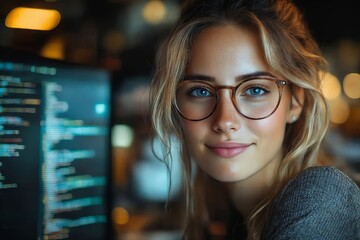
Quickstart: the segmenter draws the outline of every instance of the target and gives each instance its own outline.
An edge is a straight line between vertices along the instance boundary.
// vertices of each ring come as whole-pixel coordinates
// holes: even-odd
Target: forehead
[[[269,67],[265,60],[261,45],[258,38],[253,32],[241,27],[233,25],[225,25],[221,26],[209,27],[198,34],[193,41],[191,49],[191,55],[186,70],[186,74],[199,74],[210,75],[215,77],[235,77],[235,75],[242,75],[260,71],[269,71]]]

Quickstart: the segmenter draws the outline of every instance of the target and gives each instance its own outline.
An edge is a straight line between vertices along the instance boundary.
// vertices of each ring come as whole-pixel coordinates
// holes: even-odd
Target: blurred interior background
[[[0,4],[0,45],[9,48],[19,49],[45,57],[73,63],[104,68],[112,74],[112,128],[111,142],[112,188],[111,203],[112,219],[111,228],[116,239],[179,239],[179,229],[182,215],[179,206],[181,205],[179,176],[173,175],[170,212],[165,211],[165,203],[167,198],[168,180],[166,169],[155,157],[151,149],[149,136],[150,126],[146,115],[148,100],[148,85],[151,78],[155,51],[160,42],[178,18],[181,0],[28,0],[2,0]],[[330,66],[323,87],[331,108],[331,126],[325,140],[324,150],[341,164],[345,164],[360,173],[360,35],[358,2],[354,0],[335,1],[331,0],[296,0],[295,2],[303,12],[311,30]],[[35,8],[53,10],[48,16],[48,26],[40,26],[37,30],[35,17],[28,19],[25,12],[16,13],[22,7],[32,10]],[[20,17],[26,17],[22,25],[16,25]],[[175,161],[173,167],[178,174],[178,165]],[[43,13],[34,13],[30,16],[39,16]]]

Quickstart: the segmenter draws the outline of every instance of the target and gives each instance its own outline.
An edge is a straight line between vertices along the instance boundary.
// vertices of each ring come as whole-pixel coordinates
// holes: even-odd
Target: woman
[[[301,14],[290,0],[237,0],[201,1],[193,0],[184,5],[181,17],[175,28],[159,49],[155,74],[151,87],[152,121],[155,132],[164,144],[166,153],[170,153],[171,139],[174,134],[180,142],[187,210],[184,237],[188,239],[209,239],[212,232],[223,232],[228,238],[267,239],[360,239],[360,192],[356,184],[336,168],[321,166],[318,155],[319,149],[328,125],[328,109],[320,88],[320,73],[326,72],[326,65],[315,42],[304,25]],[[229,223],[226,229],[221,228],[217,221]],[[171,163],[171,153],[167,160]]]

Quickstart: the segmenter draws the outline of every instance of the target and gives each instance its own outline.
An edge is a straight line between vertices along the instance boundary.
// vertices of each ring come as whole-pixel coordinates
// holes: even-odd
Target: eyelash
[[[269,92],[269,91],[264,88],[265,87],[259,86],[251,86],[247,88],[246,88],[244,92],[245,93],[249,91],[250,90],[259,90],[263,93],[257,94],[255,95],[257,96],[261,96]],[[252,94],[245,94],[249,96],[255,96]]]
[[[213,96],[212,91],[208,89],[205,87],[196,87],[191,89],[190,89],[188,93],[188,95],[195,97],[199,97],[200,96],[195,96],[196,92],[201,91],[208,91],[206,92],[210,95],[204,97],[206,97]]]

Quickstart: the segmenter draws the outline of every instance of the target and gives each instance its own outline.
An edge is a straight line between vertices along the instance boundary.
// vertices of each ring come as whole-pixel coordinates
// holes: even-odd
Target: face
[[[240,115],[231,101],[231,91],[227,89],[220,89],[218,103],[212,115],[202,121],[191,121],[180,117],[180,122],[184,135],[187,148],[193,160],[208,174],[219,181],[228,182],[242,181],[246,179],[273,175],[282,155],[282,145],[284,137],[286,123],[291,121],[291,99],[288,87],[284,87],[279,108],[269,117],[259,120],[252,120]],[[201,32],[193,41],[191,57],[186,69],[186,78],[194,80],[205,80],[215,86],[223,85],[234,86],[238,84],[243,76],[260,72],[266,72],[282,80],[282,77],[271,71],[264,59],[258,40],[254,34],[237,26],[229,25],[209,28]]]

